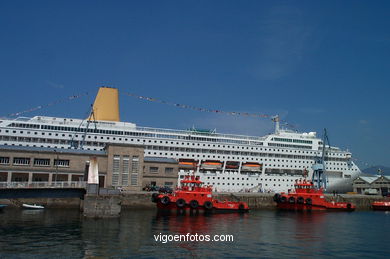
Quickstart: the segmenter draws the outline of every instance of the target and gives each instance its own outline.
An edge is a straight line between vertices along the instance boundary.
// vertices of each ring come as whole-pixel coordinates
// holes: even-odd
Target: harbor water
[[[66,209],[27,210],[7,208],[0,215],[0,258],[177,258],[216,257],[239,258],[382,258],[388,258],[389,252],[388,244],[390,239],[390,213],[369,211],[341,212],[309,212],[302,213],[271,210],[255,210],[245,214],[185,215],[162,215],[153,210],[124,210],[119,218],[105,219],[85,219],[78,210]],[[221,242],[213,241],[162,241],[155,238],[170,235],[185,235],[229,235],[234,239]]]

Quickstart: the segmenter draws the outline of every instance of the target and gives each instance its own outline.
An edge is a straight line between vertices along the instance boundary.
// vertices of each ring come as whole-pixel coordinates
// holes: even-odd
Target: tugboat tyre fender
[[[347,209],[350,210],[351,208],[352,207],[350,203],[347,204]]]
[[[161,198],[160,202],[164,205],[168,205],[170,202],[170,198],[167,196],[165,196]]]
[[[184,207],[186,203],[184,199],[178,199],[176,202],[177,207],[179,208],[183,208]]]
[[[277,193],[273,196],[273,200],[278,203],[279,201],[280,203],[280,196],[282,196],[278,193]]]
[[[240,203],[238,207],[239,211],[244,211],[245,207],[243,203]]]
[[[293,197],[289,197],[288,201],[290,204],[294,204],[295,202],[295,198]]]
[[[300,197],[297,198],[297,203],[299,204],[303,204],[304,202],[304,198],[300,196]]]
[[[196,200],[191,200],[190,203],[190,207],[193,209],[197,209],[199,205],[198,201]]]
[[[306,201],[307,206],[308,205],[312,205],[312,199],[311,198],[307,198]]]
[[[287,198],[284,196],[283,195],[280,199],[280,200],[282,203],[286,203],[287,202]]]
[[[157,198],[159,194],[157,193],[153,193],[152,196],[151,200],[153,201],[151,202],[157,202],[158,200],[158,198]]]
[[[206,201],[204,204],[204,208],[208,210],[211,210],[213,207],[213,203],[210,201]]]

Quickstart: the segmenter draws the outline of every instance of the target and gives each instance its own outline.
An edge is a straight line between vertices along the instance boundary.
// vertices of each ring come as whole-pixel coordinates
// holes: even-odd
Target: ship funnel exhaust
[[[88,120],[115,121],[120,122],[119,106],[118,89],[109,87],[100,87],[97,95],[94,102],[91,115],[89,116]]]

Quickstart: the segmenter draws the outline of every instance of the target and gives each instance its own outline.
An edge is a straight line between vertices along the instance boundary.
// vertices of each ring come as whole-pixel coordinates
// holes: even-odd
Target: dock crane
[[[326,148],[326,144],[327,142],[329,148],[330,148],[330,144],[326,129],[324,127],[324,132],[322,144],[322,154],[321,158],[318,157],[312,167],[313,170],[312,181],[315,187],[319,189],[323,188],[325,191],[327,186],[326,167],[325,160]]]
[[[95,132],[97,130],[96,121],[93,107],[92,107],[90,112],[90,116],[87,117],[87,119],[83,119],[79,125],[77,132],[74,133],[70,142],[70,147],[74,149],[83,149],[83,148],[87,133],[89,130],[90,123],[94,123],[95,128]],[[76,134],[78,132],[83,132],[82,138],[80,142],[79,142],[75,140]],[[85,128],[82,128],[82,126],[85,120],[87,120],[87,123]],[[91,119],[92,117],[92,121]]]

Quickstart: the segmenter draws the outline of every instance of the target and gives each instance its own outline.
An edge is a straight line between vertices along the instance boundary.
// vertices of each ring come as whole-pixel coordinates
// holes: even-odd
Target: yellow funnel
[[[93,107],[93,115],[91,114],[87,120],[92,120],[115,121],[120,121],[119,108],[118,89],[116,88],[104,87],[100,87],[97,95],[94,102]]]

